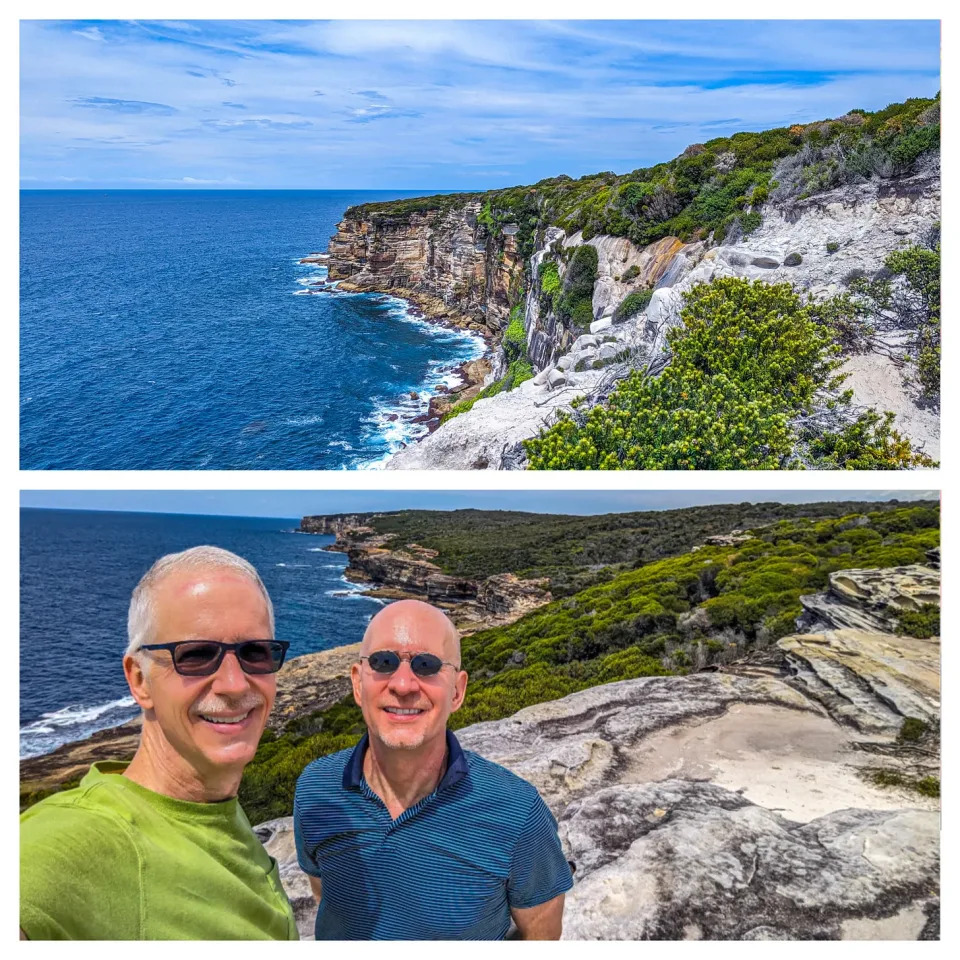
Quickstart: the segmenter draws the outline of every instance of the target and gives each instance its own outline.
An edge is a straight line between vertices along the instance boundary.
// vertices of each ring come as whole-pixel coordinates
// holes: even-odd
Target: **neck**
[[[175,799],[203,803],[220,802],[236,795],[242,775],[242,768],[215,769],[200,771],[194,767],[174,749],[155,723],[149,722],[145,717],[141,739],[136,753],[123,775],[147,789]]]
[[[370,737],[368,748],[364,757],[363,772],[369,786],[383,801],[394,819],[436,789],[446,769],[446,740],[444,735],[414,750],[390,748],[374,737]]]

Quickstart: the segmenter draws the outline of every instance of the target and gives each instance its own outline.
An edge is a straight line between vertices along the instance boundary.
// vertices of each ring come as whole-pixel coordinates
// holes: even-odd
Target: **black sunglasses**
[[[210,676],[218,670],[227,652],[234,652],[242,670],[247,674],[258,675],[276,673],[282,666],[290,641],[274,640],[246,640],[235,643],[227,643],[210,640],[201,640],[157,644],[141,645],[140,650],[170,650],[175,671],[180,675],[194,677]]]
[[[399,667],[402,660],[408,660],[412,671],[417,677],[436,676],[444,665],[449,665],[456,669],[460,668],[451,662],[443,661],[438,657],[432,654],[424,653],[401,657],[396,651],[378,651],[368,656],[358,658],[362,660],[367,660],[372,670],[377,673],[387,675],[394,673]]]

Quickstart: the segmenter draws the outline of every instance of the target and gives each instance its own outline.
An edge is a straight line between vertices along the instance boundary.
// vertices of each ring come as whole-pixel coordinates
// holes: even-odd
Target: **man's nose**
[[[419,692],[419,682],[417,677],[412,670],[408,660],[401,660],[400,664],[397,669],[391,676],[388,685],[389,690],[399,696],[406,694],[415,693]]]
[[[214,676],[213,691],[219,693],[243,692],[249,688],[249,682],[247,676],[243,671],[233,649],[226,651],[224,658]]]

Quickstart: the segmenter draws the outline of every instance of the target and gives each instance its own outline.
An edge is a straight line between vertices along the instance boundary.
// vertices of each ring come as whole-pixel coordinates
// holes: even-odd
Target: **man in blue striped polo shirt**
[[[294,808],[295,836],[300,866],[307,873],[319,904],[315,932],[318,939],[503,939],[513,919],[520,938],[559,939],[561,931],[564,895],[573,882],[557,836],[556,822],[534,787],[508,770],[462,748],[445,724],[463,702],[468,675],[460,669],[460,641],[455,627],[441,611],[420,601],[404,600],[385,607],[368,625],[359,660],[351,669],[354,696],[363,713],[368,732],[354,749],[323,757],[309,764],[298,780]]]

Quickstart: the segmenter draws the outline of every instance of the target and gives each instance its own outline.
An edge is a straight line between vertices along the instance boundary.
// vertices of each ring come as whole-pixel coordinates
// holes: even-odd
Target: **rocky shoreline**
[[[508,625],[538,607],[550,602],[549,581],[542,579],[522,579],[511,573],[496,574],[480,580],[447,575],[434,561],[438,552],[415,544],[407,544],[401,549],[388,549],[392,535],[379,535],[358,516],[329,516],[320,515],[301,518],[300,532],[335,536],[335,542],[326,549],[347,554],[349,563],[343,575],[352,582],[372,584],[369,595],[388,600],[411,598],[425,600],[445,610],[464,636],[479,630]]]
[[[432,433],[440,426],[443,417],[456,403],[473,399],[482,389],[493,368],[491,357],[496,338],[488,326],[451,308],[438,299],[416,290],[357,283],[342,279],[333,281],[325,280],[311,284],[310,293],[319,294],[333,290],[351,293],[377,293],[405,301],[410,316],[440,327],[468,332],[483,338],[486,344],[484,353],[481,357],[461,363],[450,372],[462,381],[459,385],[451,387],[441,384],[430,399],[426,412],[407,419],[410,424],[422,424],[428,430],[424,436]],[[328,265],[330,254],[312,253],[297,262],[301,264]],[[401,414],[393,414],[387,419],[396,420]],[[419,399],[415,390],[410,398]]]

